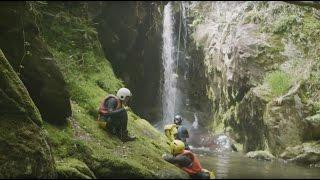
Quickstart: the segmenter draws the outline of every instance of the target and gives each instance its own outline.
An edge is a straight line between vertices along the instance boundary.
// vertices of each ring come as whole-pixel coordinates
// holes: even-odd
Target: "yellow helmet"
[[[185,145],[182,141],[178,140],[174,140],[170,145],[170,149],[172,154],[175,155],[182,153],[185,148]]]

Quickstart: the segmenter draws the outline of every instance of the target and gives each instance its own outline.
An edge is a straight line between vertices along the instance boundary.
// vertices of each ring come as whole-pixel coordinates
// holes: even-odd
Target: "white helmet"
[[[128,95],[130,97],[132,95],[129,89],[125,88],[120,88],[117,93],[117,97],[121,100],[124,100]]]

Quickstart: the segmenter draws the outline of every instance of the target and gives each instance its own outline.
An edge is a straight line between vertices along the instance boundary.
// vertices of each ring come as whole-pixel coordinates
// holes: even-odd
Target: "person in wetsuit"
[[[107,123],[106,127],[109,132],[117,136],[123,141],[132,141],[136,138],[134,136],[130,136],[127,129],[128,116],[127,113],[127,104],[132,94],[131,93],[129,89],[125,88],[120,88],[118,91],[116,96],[112,95],[108,95],[102,102],[99,108],[99,112],[100,118],[103,121],[107,122]]]
[[[187,138],[189,138],[189,133],[186,127],[183,126],[182,123],[183,120],[181,116],[180,115],[176,115],[174,118],[174,124],[178,125],[177,126],[177,134],[176,139],[183,141],[185,145],[185,148],[186,150],[190,150],[189,146],[187,142]]]
[[[191,151],[185,150],[185,146],[183,142],[179,140],[174,140],[170,145],[170,150],[172,155],[165,154],[161,157],[165,160],[170,163],[174,164],[189,174],[191,178],[196,179],[210,179],[214,178],[214,176],[213,172],[209,172],[208,170],[202,168],[200,162],[196,156]]]

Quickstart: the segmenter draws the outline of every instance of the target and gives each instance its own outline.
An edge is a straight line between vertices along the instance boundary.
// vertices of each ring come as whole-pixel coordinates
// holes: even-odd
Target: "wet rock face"
[[[162,2],[126,2],[122,3],[116,2],[104,2],[99,4],[95,3],[89,3],[89,6],[92,10],[91,14],[93,19],[96,23],[100,41],[106,57],[111,63],[117,77],[121,78],[132,92],[133,96],[131,104],[135,112],[144,118],[151,120],[159,115],[160,109],[160,88],[161,68],[162,28],[161,6]]]
[[[280,157],[290,162],[294,162],[300,164],[315,166],[319,167],[320,163],[320,142],[318,141],[310,141],[312,142],[307,142],[297,146],[291,147],[286,148],[284,152],[280,155]]]
[[[243,144],[245,152],[265,149],[269,147],[271,153],[277,156],[287,147],[300,144],[305,140],[314,140],[319,138],[316,112],[319,108],[318,104],[319,92],[318,94],[319,82],[315,74],[319,74],[319,49],[316,41],[319,41],[319,35],[304,28],[308,26],[320,27],[316,9],[301,7],[282,2],[200,2],[191,4],[192,8],[191,16],[195,19],[190,23],[194,30],[193,39],[203,50],[205,56],[203,60],[207,79],[208,77],[207,95],[212,100],[214,117],[211,123],[214,133],[227,133],[237,141]],[[274,76],[276,71],[290,75],[292,79]],[[286,83],[290,84],[281,92],[276,94],[274,89],[283,87]],[[280,80],[272,85],[271,80]],[[306,39],[302,42],[302,36]]]
[[[244,142],[243,143],[245,153],[246,152],[258,150],[263,150],[265,147],[265,135],[267,132],[266,125],[264,124],[263,115],[266,104],[265,100],[257,95],[257,92],[251,90],[244,98],[240,103],[236,112],[240,121],[238,126],[242,127],[239,128],[241,137],[240,141]]]
[[[28,10],[29,4],[27,3],[10,3],[8,2],[1,6],[1,19],[0,46],[12,66],[19,75],[36,105],[40,111],[42,118],[46,121],[58,124],[63,124],[66,122],[66,118],[71,115],[71,109],[69,99],[69,93],[62,75],[55,63],[51,54],[39,34],[40,33],[33,16]]]
[[[188,111],[192,112],[196,112],[199,116],[199,122],[200,126],[204,127],[208,126],[210,118],[212,117],[212,101],[208,98],[207,93],[207,86],[209,83],[209,77],[205,76],[206,72],[204,70],[206,67],[203,61],[205,55],[202,48],[196,48],[195,42],[189,37],[191,39],[187,39],[187,52],[189,57],[186,58],[185,61],[188,65],[188,70],[186,74],[186,80],[182,78],[182,81],[186,81],[186,88],[184,89],[187,96],[187,98],[183,98],[185,107]]]
[[[23,84],[10,65],[0,49],[0,152],[1,156],[0,161],[0,178],[54,178],[55,176],[54,161],[51,154],[50,148],[47,142],[45,133],[41,127],[42,123],[41,117],[38,110],[35,106]]]

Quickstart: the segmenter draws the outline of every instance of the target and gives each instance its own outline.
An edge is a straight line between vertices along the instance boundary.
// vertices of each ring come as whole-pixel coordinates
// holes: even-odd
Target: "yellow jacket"
[[[178,133],[177,126],[176,124],[168,124],[170,125],[165,125],[164,129],[165,133],[165,134],[167,137],[169,141],[169,143],[175,140],[176,137]]]

